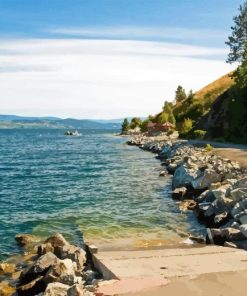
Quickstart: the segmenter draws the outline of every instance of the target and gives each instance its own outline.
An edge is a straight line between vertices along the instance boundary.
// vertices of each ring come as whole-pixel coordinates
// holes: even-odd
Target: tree
[[[143,119],[141,126],[140,125],[141,131],[142,132],[146,132],[148,129],[148,123],[151,121],[148,119],[144,120]]]
[[[166,101],[164,102],[163,111],[168,112],[171,110],[172,110],[173,104],[170,102]]]
[[[233,76],[235,79],[237,86],[242,89],[247,87],[247,1],[245,1],[244,4],[239,7],[239,14],[233,18],[235,25],[231,27],[232,32],[231,36],[228,37],[228,41],[226,43],[230,48],[230,53],[229,51],[227,62],[231,63],[235,62],[239,62],[240,64],[237,69],[234,73]]]
[[[122,133],[124,133],[128,132],[129,128],[130,130],[130,125],[128,120],[129,119],[125,118],[122,124]]]
[[[187,97],[187,102],[190,106],[193,102],[194,98],[195,95],[192,90],[190,90]]]
[[[180,102],[186,99],[187,98],[184,88],[180,85],[179,85],[176,90],[175,93],[175,100],[176,102]]]
[[[131,130],[132,129],[135,129],[136,127],[140,127],[142,123],[141,119],[137,117],[133,117],[135,118],[132,118],[130,125]]]
[[[165,112],[162,112],[158,117],[158,122],[162,124],[164,124],[164,123],[168,122],[168,120],[169,114]]]
[[[176,124],[176,120],[174,115],[173,112],[169,114],[168,118],[168,122],[169,122],[175,126]]]
[[[172,107],[172,103],[165,101],[163,108],[163,112],[159,115],[158,120],[158,122],[163,124],[167,122],[169,122],[175,125],[176,121],[174,116],[173,114]]]
[[[235,79],[237,86],[242,89],[243,88],[247,87],[247,44],[246,46],[244,56],[244,58],[242,63],[237,69],[234,73],[233,75]]]
[[[230,53],[229,51],[227,62],[231,63],[235,62],[239,62],[242,63],[244,59],[246,49],[247,37],[247,1],[245,1],[244,4],[239,7],[239,15],[238,15],[233,18],[235,25],[231,27],[232,32],[231,36],[228,37],[228,41],[226,43],[230,48]]]

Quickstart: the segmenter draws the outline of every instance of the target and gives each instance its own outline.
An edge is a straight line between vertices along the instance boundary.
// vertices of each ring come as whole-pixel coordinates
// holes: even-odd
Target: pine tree
[[[176,90],[175,93],[175,100],[176,102],[180,102],[186,99],[187,98],[186,93],[184,89],[181,85],[179,85]]]
[[[232,32],[231,36],[228,37],[228,41],[226,43],[230,48],[230,53],[229,53],[227,62],[231,63],[235,62],[239,62],[241,63],[243,62],[246,49],[247,37],[247,1],[245,1],[244,4],[239,7],[239,15],[238,15],[233,18],[235,25],[231,27]]]
[[[127,132],[128,132],[129,128],[130,130],[130,125],[128,120],[129,119],[125,118],[122,124],[122,132],[123,134]]]
[[[239,14],[233,18],[235,25],[231,27],[232,32],[231,36],[228,37],[228,41],[226,43],[230,48],[230,53],[229,51],[227,62],[231,63],[235,62],[239,62],[240,64],[237,69],[234,73],[233,76],[239,88],[247,88],[247,1],[245,1],[243,5],[240,6],[239,10]]]

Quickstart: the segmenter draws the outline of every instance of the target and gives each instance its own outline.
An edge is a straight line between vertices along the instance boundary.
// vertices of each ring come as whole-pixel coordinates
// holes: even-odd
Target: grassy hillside
[[[176,127],[179,131],[182,137],[193,138],[203,138],[214,139],[220,141],[227,141],[239,143],[247,143],[247,88],[241,90],[236,87],[231,72],[223,76],[194,93],[190,93],[185,99],[176,102],[170,105],[176,120]],[[162,112],[156,115],[151,121],[158,121],[161,116]]]
[[[220,96],[234,85],[234,82],[230,75],[233,73],[228,73],[200,90],[193,94],[193,96],[189,96],[181,102],[176,102],[173,108],[173,112],[178,124],[183,123],[184,119],[189,118],[194,121],[197,121],[208,112],[210,111],[212,105],[216,100]]]
[[[234,81],[231,77],[232,73],[228,73],[195,93],[192,99],[188,97],[185,100],[174,105],[173,111],[177,121],[177,127],[180,128],[186,118],[190,118],[193,123],[191,130],[185,136],[192,138],[198,136],[198,130],[203,131],[200,135],[206,138],[222,141],[227,141],[239,143],[247,143],[247,89],[238,89],[235,85]]]
[[[217,97],[232,86],[234,85],[234,81],[231,76],[232,74],[232,72],[230,72],[204,87],[200,90],[195,93],[195,96],[200,100],[202,100],[208,97],[216,98]]]

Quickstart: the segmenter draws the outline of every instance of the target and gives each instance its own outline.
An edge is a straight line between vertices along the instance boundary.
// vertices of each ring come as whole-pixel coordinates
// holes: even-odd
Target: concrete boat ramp
[[[99,285],[98,295],[118,295],[140,291],[159,286],[167,285],[171,278],[187,276],[193,277],[205,274],[234,271],[240,271],[247,270],[247,252],[243,250],[217,246],[206,246],[183,249],[182,248],[157,250],[131,251],[118,251],[100,252],[92,255],[95,265],[102,273],[105,281]]]

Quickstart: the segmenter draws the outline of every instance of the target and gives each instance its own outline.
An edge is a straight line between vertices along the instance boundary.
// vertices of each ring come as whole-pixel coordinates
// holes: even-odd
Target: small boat
[[[65,132],[64,135],[69,136],[80,136],[81,135],[77,130],[73,131],[69,131],[69,130]]]

